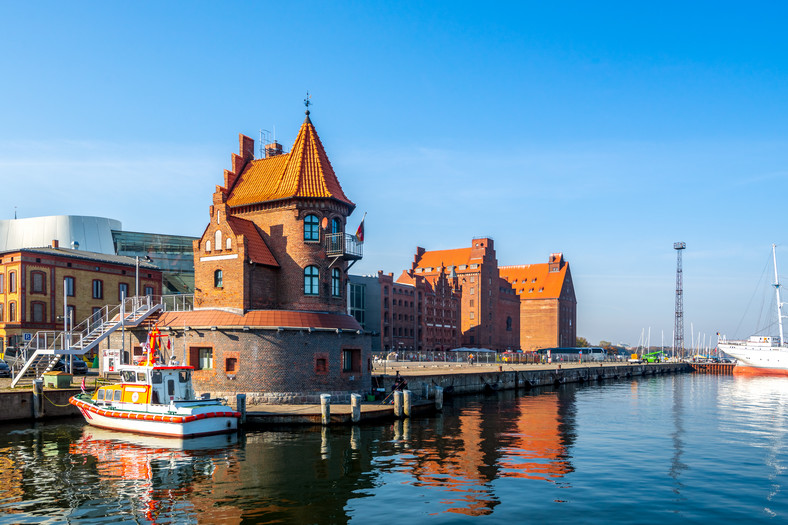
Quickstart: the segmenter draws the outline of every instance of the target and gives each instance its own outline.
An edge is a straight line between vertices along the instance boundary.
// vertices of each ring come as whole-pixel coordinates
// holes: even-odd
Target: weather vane
[[[311,98],[311,94],[310,96],[308,91],[307,90],[306,97],[304,100],[304,104],[307,109],[306,110],[306,115],[309,115],[310,113],[309,109],[308,109],[311,104],[312,104],[310,100]]]

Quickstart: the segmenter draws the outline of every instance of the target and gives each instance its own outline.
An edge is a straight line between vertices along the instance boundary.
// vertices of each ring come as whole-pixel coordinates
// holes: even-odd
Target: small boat
[[[788,346],[784,344],[782,318],[782,303],[780,297],[780,287],[777,269],[775,245],[772,245],[775,281],[774,286],[776,294],[779,338],[768,336],[752,336],[742,341],[733,341],[721,340],[718,344],[719,350],[735,358],[737,363],[733,370],[733,374],[768,375],[788,375]]]
[[[240,413],[227,406],[224,400],[196,396],[192,386],[193,367],[175,364],[157,364],[155,357],[156,339],[155,334],[149,340],[154,351],[150,352],[147,361],[134,365],[119,365],[120,383],[103,386],[91,393],[84,392],[70,398],[69,402],[78,408],[89,424],[101,428],[167,437],[184,438],[236,432]]]

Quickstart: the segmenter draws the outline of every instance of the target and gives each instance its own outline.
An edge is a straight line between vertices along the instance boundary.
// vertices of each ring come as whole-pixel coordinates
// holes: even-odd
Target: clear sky
[[[260,129],[270,130],[288,150],[303,120],[305,91],[312,93],[312,119],[347,195],[358,205],[348,225],[353,230],[367,211],[365,254],[354,273],[399,272],[410,266],[416,246],[435,250],[468,246],[473,236],[492,236],[500,264],[545,263],[550,252],[563,252],[571,267],[578,301],[578,334],[595,343],[602,339],[633,344],[650,328],[652,345],[673,338],[676,241],[685,241],[684,264],[685,339],[696,333],[743,337],[768,324],[771,297],[753,296],[759,283],[768,281],[771,242],[788,276],[788,243],[784,203],[788,180],[788,8],[783,2],[336,2],[25,2],[0,0],[0,219],[62,214],[105,216],[121,220],[126,230],[198,236],[206,225],[211,195],[238,148],[239,132],[258,139]]]

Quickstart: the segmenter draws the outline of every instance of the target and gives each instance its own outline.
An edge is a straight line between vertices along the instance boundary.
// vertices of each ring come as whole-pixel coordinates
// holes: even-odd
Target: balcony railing
[[[348,260],[357,260],[363,258],[363,241],[359,241],[354,235],[343,233],[325,234],[325,243],[326,255],[330,257],[342,257]]]

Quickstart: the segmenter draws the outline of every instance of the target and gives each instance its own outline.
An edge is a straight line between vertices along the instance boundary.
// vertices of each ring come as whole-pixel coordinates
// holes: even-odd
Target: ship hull
[[[146,412],[114,409],[110,406],[101,406],[73,397],[68,401],[78,408],[88,424],[101,428],[143,434],[180,438],[186,438],[236,432],[238,428],[239,413],[220,405],[195,407],[187,413],[171,413],[155,411]]]
[[[737,364],[732,371],[736,374],[757,375],[775,375],[788,376],[788,348],[779,346],[769,347],[761,347],[744,344],[729,344],[719,343],[719,349],[737,360]]]

